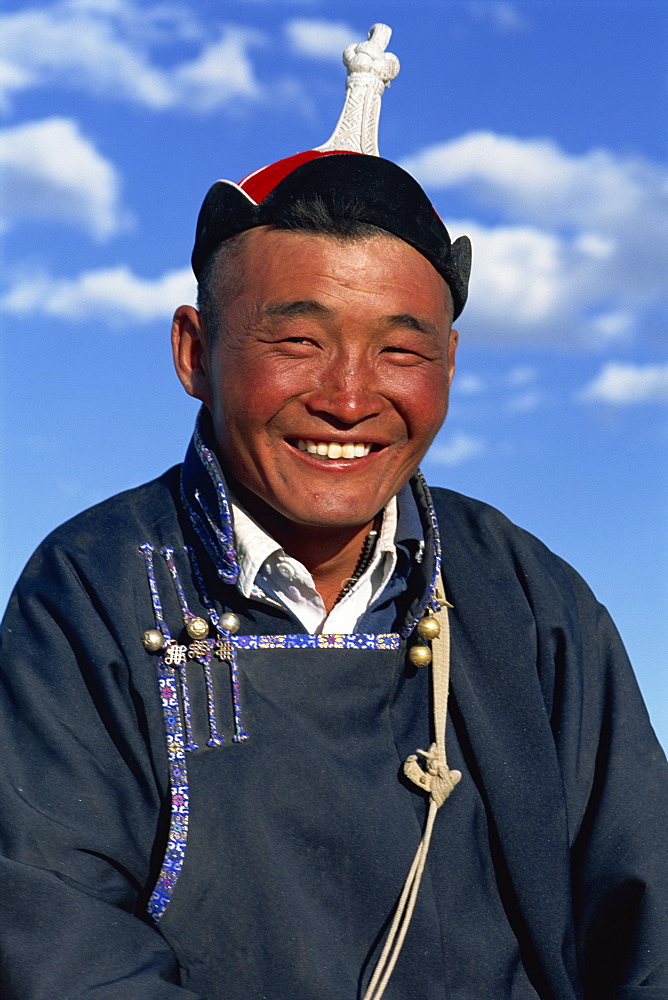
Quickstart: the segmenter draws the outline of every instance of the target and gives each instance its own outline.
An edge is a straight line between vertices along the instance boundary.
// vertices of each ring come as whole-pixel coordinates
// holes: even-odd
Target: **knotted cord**
[[[440,626],[440,635],[432,640],[432,673],[434,740],[428,751],[418,750],[417,754],[408,756],[403,768],[405,776],[429,794],[429,807],[423,835],[404,885],[385,944],[363,1000],[381,1000],[400,954],[412,917],[427,858],[436,813],[461,778],[461,771],[448,769],[445,748],[445,740],[450,664],[450,635],[447,603],[442,578],[438,579],[436,595],[440,608],[435,614]],[[426,759],[426,770],[422,769],[418,762],[418,754]]]

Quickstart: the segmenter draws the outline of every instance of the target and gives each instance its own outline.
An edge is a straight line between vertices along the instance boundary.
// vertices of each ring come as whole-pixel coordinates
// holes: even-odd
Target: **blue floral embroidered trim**
[[[437,584],[441,573],[442,553],[439,528],[434,507],[429,489],[420,470],[416,471],[416,476],[423,490],[426,502],[432,534],[434,565],[431,579],[426,596],[421,603],[415,616],[401,632],[401,636],[405,638],[412,633],[417,623],[427,611],[437,612],[440,608],[440,602],[436,599]]]
[[[189,609],[183,588],[173,558],[174,551],[173,547],[164,546],[160,551],[168,566],[181,607],[184,624],[196,616]]]
[[[169,643],[171,639],[171,634],[163,615],[161,602],[155,578],[153,559],[154,548],[151,544],[147,543],[139,547],[140,551],[144,556],[154,612],[156,626],[162,633],[166,642]]]
[[[188,785],[183,736],[175,671],[161,662],[158,681],[166,731],[171,795],[171,810],[168,840],[161,870],[147,906],[148,912],[154,922],[158,922],[168,906],[185,857],[188,828]]]
[[[387,634],[322,634],[318,635],[306,634],[276,635],[271,636],[261,635],[234,636],[231,641],[239,649],[269,649],[292,648],[323,649],[329,648],[346,649],[380,649],[395,650],[400,647],[400,636],[394,632]]]
[[[238,667],[235,645],[231,640],[231,633],[221,626],[218,614],[206,590],[196,554],[191,546],[184,546],[184,550],[189,557],[197,582],[202,602],[206,607],[210,619],[216,630],[218,641],[215,646],[217,655],[222,659],[226,659],[230,667],[235,730],[232,742],[240,742],[245,740],[249,737],[242,724],[239,686]],[[213,702],[213,692],[212,679],[210,673],[210,655],[205,665],[207,692],[211,692],[209,716],[212,724],[212,741],[214,737],[213,728],[215,724],[215,706]]]
[[[215,566],[219,576],[224,582],[236,583],[239,575],[239,568],[236,557],[232,511],[227,496],[221,471],[216,457],[203,440],[200,415],[197,420],[193,438],[193,444],[200,463],[208,475],[218,507],[218,519],[212,514],[200,490],[196,489],[193,497],[204,515],[204,520],[186,497],[183,487],[183,476],[181,480],[181,493],[184,504],[192,523]]]

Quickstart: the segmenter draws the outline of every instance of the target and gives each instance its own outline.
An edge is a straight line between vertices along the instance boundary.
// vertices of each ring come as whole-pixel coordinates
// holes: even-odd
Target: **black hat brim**
[[[378,227],[408,243],[423,255],[446,281],[452,294],[455,319],[461,313],[467,298],[471,259],[471,243],[465,235],[452,242],[446,228],[423,190],[411,175],[391,161],[378,157],[347,153],[335,153],[309,160],[293,170],[276,185],[259,204],[255,204],[238,186],[224,181],[217,181],[208,192],[199,215],[191,265],[198,278],[207,259],[223,241],[249,229],[265,225],[281,225],[298,202],[316,197],[322,201],[335,219],[345,212],[345,207],[355,204],[355,220]]]

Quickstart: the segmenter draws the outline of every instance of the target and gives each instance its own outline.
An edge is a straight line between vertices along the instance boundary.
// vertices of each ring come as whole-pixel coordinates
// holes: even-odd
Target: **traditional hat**
[[[374,225],[407,242],[420,252],[444,278],[452,293],[455,318],[461,313],[467,298],[472,246],[465,235],[452,242],[447,230],[422,188],[408,172],[378,154],[377,137],[382,93],[399,72],[399,60],[386,50],[392,30],[382,23],[371,27],[367,41],[347,46],[342,57],[348,71],[345,104],[333,134],[324,145],[277,161],[254,171],[237,184],[221,179],[209,189],[199,214],[192,258],[193,271],[198,278],[207,259],[223,241],[251,228],[280,222],[296,203],[318,196],[336,217],[338,206],[355,204],[355,219]]]

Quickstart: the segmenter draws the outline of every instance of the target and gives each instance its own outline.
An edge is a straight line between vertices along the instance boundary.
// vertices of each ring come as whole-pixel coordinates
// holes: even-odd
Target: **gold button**
[[[209,626],[206,620],[200,617],[194,617],[187,622],[186,626],[186,630],[189,636],[193,639],[204,639],[208,634],[209,630]]]
[[[418,622],[416,629],[417,633],[422,639],[431,640],[438,637],[440,634],[440,625],[437,619],[433,616],[427,616]]]
[[[221,615],[219,622],[222,629],[231,634],[236,633],[240,627],[240,619],[234,613],[228,612]]]
[[[209,623],[202,618],[191,618],[186,627],[186,631],[191,639],[205,639],[209,633]]]
[[[431,663],[432,655],[431,650],[429,647],[421,645],[413,645],[408,651],[408,658],[413,665],[417,667],[427,666]]]
[[[157,629],[153,628],[147,630],[142,634],[141,641],[147,651],[152,652],[156,652],[161,649],[164,643],[164,635]]]

